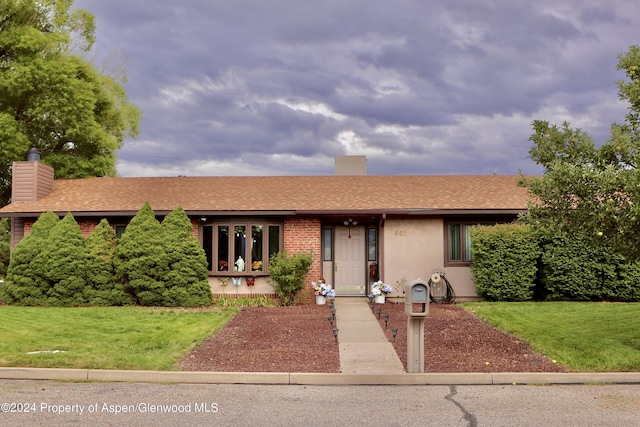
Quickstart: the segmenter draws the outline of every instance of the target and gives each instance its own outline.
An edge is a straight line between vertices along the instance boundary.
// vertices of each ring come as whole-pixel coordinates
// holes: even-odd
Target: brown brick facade
[[[315,297],[310,287],[311,282],[320,278],[321,274],[321,222],[319,218],[293,218],[284,220],[284,249],[289,253],[298,253],[307,252],[311,249],[313,256],[313,262],[310,268],[305,282],[305,286],[302,291],[299,298],[299,302],[306,304],[315,302]]]

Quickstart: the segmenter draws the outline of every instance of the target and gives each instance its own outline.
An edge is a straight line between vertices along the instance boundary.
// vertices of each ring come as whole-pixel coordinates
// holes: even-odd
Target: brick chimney
[[[53,189],[54,175],[53,167],[40,163],[40,152],[33,145],[28,153],[27,161],[18,162],[14,162],[12,166],[12,203],[19,202],[34,202],[52,193]]]

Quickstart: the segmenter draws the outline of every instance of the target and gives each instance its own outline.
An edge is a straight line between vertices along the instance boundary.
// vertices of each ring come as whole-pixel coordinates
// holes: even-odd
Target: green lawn
[[[54,308],[0,306],[0,324],[3,330],[0,342],[0,367],[54,367],[58,368],[172,370],[177,368],[176,362],[192,348],[221,327],[237,312],[237,308],[216,308],[197,310],[130,307]],[[30,352],[62,350],[58,353],[26,354]]]
[[[541,303],[463,303],[462,306],[491,324],[507,332],[520,337],[532,345],[534,349],[546,355],[572,371],[640,371],[640,303],[545,302]]]

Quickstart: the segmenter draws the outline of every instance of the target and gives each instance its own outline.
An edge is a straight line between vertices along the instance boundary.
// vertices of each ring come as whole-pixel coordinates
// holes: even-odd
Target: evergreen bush
[[[84,290],[85,297],[90,305],[118,306],[132,303],[131,296],[126,293],[123,286],[115,281],[114,257],[117,245],[117,238],[115,232],[106,219],[102,219],[98,225],[89,235],[85,241],[85,246],[87,254],[86,267],[87,279],[87,283]]]
[[[8,218],[2,218],[0,221],[0,277],[4,277],[6,275],[8,267],[10,260],[10,242],[11,238],[10,229],[10,222]]]
[[[165,217],[162,223],[165,249],[167,256],[169,270],[166,279],[166,290],[163,294],[163,304],[167,306],[210,306],[212,302],[211,289],[208,282],[208,266],[206,255],[199,242],[192,234],[192,224],[182,207],[178,207]]]
[[[492,226],[475,226],[470,229],[471,236],[473,263],[471,267],[477,294],[489,300],[496,301],[524,301],[532,299],[537,273],[537,263],[541,253],[539,245],[534,233],[530,227],[514,224],[500,224]]]
[[[269,273],[271,277],[270,283],[273,288],[275,293],[281,301],[281,304],[287,306],[295,304],[295,297],[304,286],[304,282],[313,261],[312,253],[287,254],[286,251],[281,251],[271,257],[269,261]]]
[[[147,306],[159,306],[164,302],[163,295],[167,290],[165,281],[168,273],[168,260],[163,241],[163,230],[161,224],[156,220],[155,215],[148,201],[137,213],[128,225],[117,247],[114,262],[116,279],[131,296],[136,304]]]
[[[1,289],[4,303],[16,305],[42,305],[46,303],[48,293],[51,287],[50,283],[46,278],[44,269],[45,265],[36,263],[36,259],[42,250],[49,234],[59,221],[59,217],[51,211],[42,214],[33,225],[30,233],[21,240],[14,248],[7,273],[7,281]]]
[[[56,306],[67,306],[82,305],[86,303],[83,292],[86,282],[86,253],[84,245],[84,238],[79,226],[70,212],[62,220],[58,222],[48,235],[46,239],[42,250],[35,259],[36,263],[43,265],[44,269],[44,274],[50,285],[47,295],[47,305]]]

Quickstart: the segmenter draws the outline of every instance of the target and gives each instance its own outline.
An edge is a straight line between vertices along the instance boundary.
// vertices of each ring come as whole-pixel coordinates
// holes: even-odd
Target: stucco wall
[[[407,283],[418,278],[428,281],[433,269],[440,269],[445,271],[447,278],[454,289],[457,298],[464,299],[477,297],[473,283],[469,267],[444,267],[444,224],[441,218],[434,219],[390,219],[386,221],[382,231],[383,239],[383,281],[399,289],[398,283],[404,278]],[[396,291],[390,296],[403,296]]]

